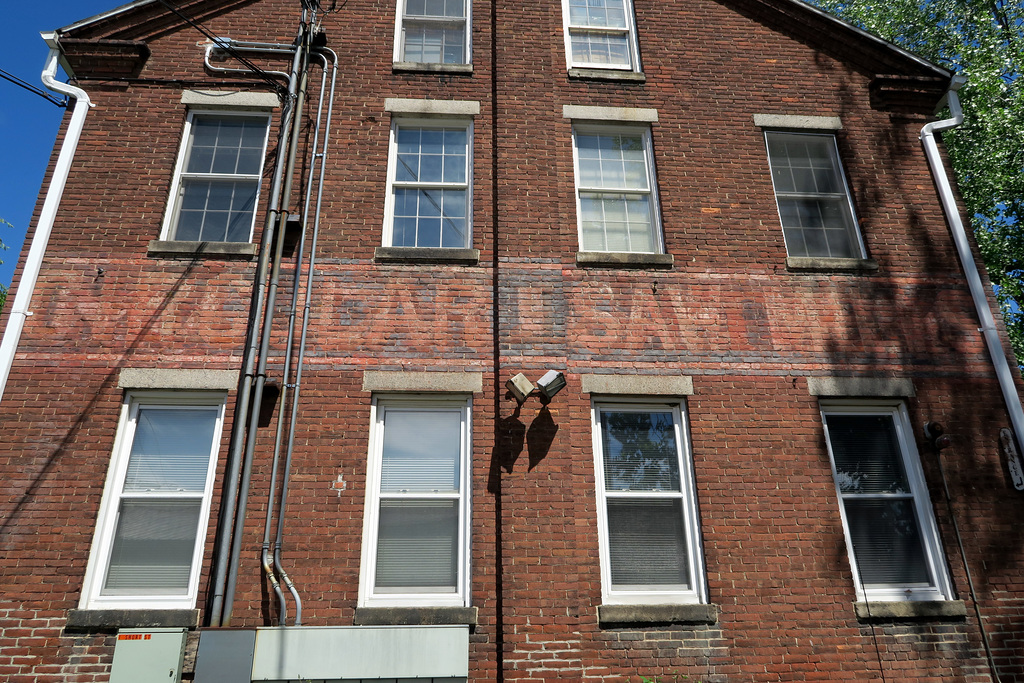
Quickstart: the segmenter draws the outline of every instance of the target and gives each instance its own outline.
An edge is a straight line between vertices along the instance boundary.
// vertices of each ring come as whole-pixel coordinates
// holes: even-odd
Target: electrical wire
[[[162,5],[214,43],[241,63],[255,75],[272,87],[283,97],[287,95],[287,89],[270,75],[214,35],[199,22],[185,15],[167,0],[158,0]]]
[[[0,68],[0,77],[47,100],[60,107],[66,108],[68,104],[68,98],[66,97],[61,100],[56,98],[49,93],[37,87]]]

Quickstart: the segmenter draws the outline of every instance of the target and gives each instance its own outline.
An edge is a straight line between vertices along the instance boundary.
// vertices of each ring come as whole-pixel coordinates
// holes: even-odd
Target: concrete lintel
[[[596,266],[641,268],[645,267],[670,268],[674,263],[673,254],[624,252],[576,252],[576,263],[581,266]]]
[[[917,396],[912,380],[904,378],[876,377],[807,377],[807,385],[810,395],[822,397],[878,397],[901,398]]]
[[[231,390],[237,387],[239,370],[177,369],[149,368],[122,368],[119,374],[118,387],[124,389],[170,389],[193,390]]]
[[[181,102],[186,105],[222,109],[239,109],[262,110],[272,109],[281,105],[277,93],[204,90],[185,90],[181,97]]]
[[[199,610],[193,609],[170,610],[152,609],[103,609],[97,610],[73,609],[68,611],[65,630],[69,632],[113,632],[122,628],[181,628],[196,629],[199,623]]]
[[[599,605],[598,610],[599,621],[602,626],[612,624],[698,624],[709,625],[717,623],[718,610],[715,604],[657,604],[655,605]]]
[[[422,116],[474,116],[480,113],[480,101],[437,100],[427,99],[385,98],[385,110],[394,114],[412,114]]]
[[[473,626],[477,625],[478,607],[360,607],[356,609],[353,623],[357,626],[422,625],[428,626],[447,625],[466,625]]]
[[[483,374],[479,372],[405,371],[388,371],[366,370],[363,374],[363,391],[376,392],[435,392],[458,393],[478,393],[483,391]]]
[[[622,395],[655,396],[684,396],[693,394],[693,388],[692,377],[677,375],[596,374],[580,374],[581,384],[583,393]]]
[[[837,116],[818,116],[775,114],[753,114],[754,124],[759,127],[771,128],[805,129],[828,130],[839,130],[843,128],[841,119]]]
[[[854,606],[857,618],[861,621],[872,621],[876,620],[889,621],[927,619],[960,619],[966,617],[966,604],[960,600],[950,600],[948,601],[885,601],[855,602]]]
[[[658,121],[658,110],[649,108],[610,107],[598,106],[572,105],[563,105],[563,117],[575,120],[654,123]]]

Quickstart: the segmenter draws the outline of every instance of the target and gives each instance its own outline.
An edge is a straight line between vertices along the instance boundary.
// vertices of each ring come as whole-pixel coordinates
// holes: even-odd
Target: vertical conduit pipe
[[[54,222],[89,109],[93,105],[87,93],[80,88],[59,82],[55,79],[61,52],[55,32],[41,34],[50,49],[41,77],[43,83],[48,89],[75,99],[75,104],[46,193],[43,205],[24,264],[0,346],[0,402],[2,399],[26,319],[30,315],[29,306],[41,268]]]
[[[227,578],[229,574],[232,543],[232,533],[238,501],[239,483],[247,431],[246,416],[250,408],[256,353],[257,327],[264,302],[269,261],[280,211],[280,195],[291,129],[292,115],[297,94],[301,61],[300,50],[296,49],[289,78],[287,101],[284,106],[278,140],[278,153],[269,196],[268,212],[262,237],[257,271],[254,277],[254,289],[251,300],[242,375],[239,382],[233,416],[232,432],[225,472],[225,480],[219,517],[214,563],[213,590],[208,624],[222,627]],[[300,26],[297,42],[304,36],[304,24]]]
[[[301,119],[308,79],[308,65],[307,60],[310,35],[308,29],[308,12],[304,10],[298,40],[296,55],[299,61],[300,82],[294,102],[294,111],[291,118],[292,128],[282,195],[282,209],[279,214],[279,222],[262,325],[254,387],[252,391],[252,408],[246,435],[237,506],[231,543],[229,565],[225,583],[223,607],[220,623],[222,627],[229,626],[237,582],[249,487],[259,420],[259,412],[266,381],[267,357],[269,350],[285,235],[285,226],[289,213],[289,206],[294,176],[295,163],[301,130]]]
[[[295,388],[292,396],[291,413],[283,476],[277,532],[273,553],[274,565],[283,581],[292,595],[296,606],[295,625],[301,625],[302,613],[302,603],[298,592],[282,564],[281,553],[284,531],[284,523],[293,450],[299,398],[310,314],[322,204],[326,161],[329,143],[338,65],[338,58],[335,52],[326,48],[320,48],[317,52],[329,55],[331,59],[331,83],[322,150],[319,155],[320,159],[318,186],[311,243],[299,346],[296,364]]]
[[[282,387],[278,401],[278,415],[275,433],[270,485],[268,490],[263,541],[260,553],[261,566],[277,597],[279,606],[278,621],[281,626],[287,624],[287,604],[271,559],[271,539],[277,500],[277,484],[281,469],[281,452],[284,439],[285,423],[285,408],[288,402],[292,373],[292,360],[295,350],[295,333],[301,274],[303,268],[306,236],[305,227],[308,223],[314,179],[319,157],[314,151],[318,149],[323,119],[324,98],[327,78],[325,60],[320,60],[325,63],[321,80],[317,114],[314,127],[312,148],[314,152],[313,160],[310,164],[303,207],[302,230],[296,252],[294,273],[292,281],[285,350]]]

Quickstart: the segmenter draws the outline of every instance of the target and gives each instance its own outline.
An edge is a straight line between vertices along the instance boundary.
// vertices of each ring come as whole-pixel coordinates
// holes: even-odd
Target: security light
[[[506,388],[513,394],[520,406],[535,389],[535,387],[524,374],[519,373],[506,382]]]
[[[566,386],[566,379],[563,373],[555,370],[549,370],[543,377],[538,380],[537,385],[540,391],[549,399],[555,396],[560,390]]]

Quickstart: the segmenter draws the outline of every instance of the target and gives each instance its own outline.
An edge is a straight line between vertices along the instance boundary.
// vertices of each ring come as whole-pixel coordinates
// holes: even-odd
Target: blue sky
[[[0,241],[9,246],[9,250],[0,252],[0,284],[10,283],[59,127],[63,111],[43,98],[0,78],[0,217],[13,224],[14,228],[0,225]],[[10,2],[3,5],[4,48],[0,55],[0,68],[42,89],[40,77],[48,51],[38,33],[59,28],[123,4],[128,0],[51,0],[47,2]]]

